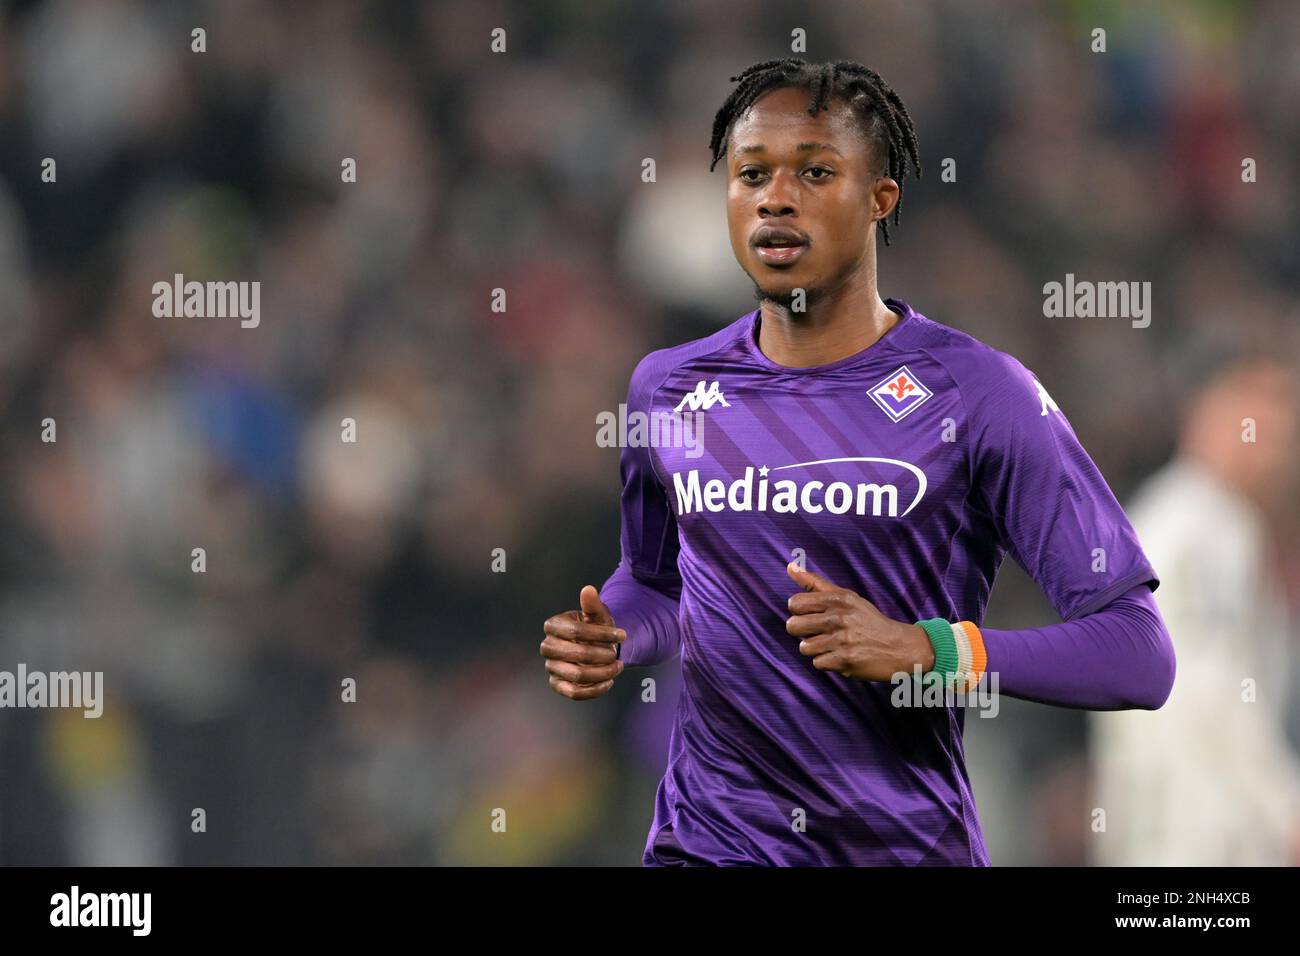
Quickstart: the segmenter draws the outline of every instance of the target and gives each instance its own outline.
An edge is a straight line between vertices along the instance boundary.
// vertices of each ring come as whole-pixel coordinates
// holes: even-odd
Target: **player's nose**
[[[798,216],[799,210],[791,177],[779,172],[770,177],[766,187],[758,198],[758,206],[757,211],[760,219],[773,217]]]

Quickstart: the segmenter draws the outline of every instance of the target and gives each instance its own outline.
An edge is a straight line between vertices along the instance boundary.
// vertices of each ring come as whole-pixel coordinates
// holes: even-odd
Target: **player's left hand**
[[[802,638],[798,648],[819,669],[837,672],[846,677],[872,681],[888,681],[899,671],[911,676],[917,664],[923,673],[934,667],[934,652],[926,632],[918,626],[890,619],[865,598],[850,590],[836,586],[819,575],[799,568],[793,561],[786,567],[790,577],[805,589],[789,598],[788,605],[791,615],[785,627],[792,636]]]

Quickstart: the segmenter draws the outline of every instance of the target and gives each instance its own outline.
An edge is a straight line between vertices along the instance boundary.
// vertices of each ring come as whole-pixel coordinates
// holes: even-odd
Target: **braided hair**
[[[899,198],[894,210],[894,224],[899,224],[903,194],[903,180],[911,168],[918,180],[921,176],[918,141],[911,119],[900,97],[876,72],[854,61],[839,61],[814,64],[799,58],[784,58],[757,63],[729,79],[738,83],[716,114],[710,146],[712,153],[711,171],[726,154],[728,137],[733,123],[762,95],[777,88],[802,86],[811,92],[808,114],[814,116],[821,110],[828,109],[832,97],[845,100],[857,116],[878,163],[884,157],[884,173],[899,183]],[[879,221],[885,244],[890,245],[887,217]]]

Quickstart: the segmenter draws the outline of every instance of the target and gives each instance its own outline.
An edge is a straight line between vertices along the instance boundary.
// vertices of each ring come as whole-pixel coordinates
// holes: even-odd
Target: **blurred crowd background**
[[[632,671],[600,702],[575,704],[550,692],[537,650],[543,620],[612,572],[618,557],[618,450],[596,446],[596,415],[624,401],[629,372],[646,351],[710,333],[755,306],[725,237],[724,170],[708,171],[712,117],[744,66],[790,53],[791,30],[806,29],[808,60],[860,59],[902,95],[918,128],[925,179],[908,185],[901,226],[880,259],[881,292],[1019,357],[1049,389],[1123,502],[1174,455],[1183,413],[1215,354],[1245,342],[1291,363],[1300,352],[1300,7],[1290,2],[676,2],[186,3],[56,0],[0,3],[0,668],[104,670],[107,704],[99,721],[64,711],[0,711],[0,864],[638,864],[674,706],[674,664],[657,668],[658,702],[644,704]],[[1089,861],[1087,715],[1005,699],[998,720],[967,719],[967,755],[995,864]],[[152,285],[181,272],[188,280],[261,281],[260,327],[220,318],[154,318]],[[1044,317],[1042,285],[1066,276],[1153,283],[1152,321]],[[1285,602],[1300,603],[1300,496],[1288,472],[1259,501]],[[1035,585],[1008,558],[986,622],[1023,628],[1057,620]],[[493,809],[507,810],[507,834],[491,832]],[[1106,53],[1091,52],[1094,27],[1106,28]],[[339,439],[346,417],[357,420],[356,444]],[[1258,181],[1242,183],[1243,158],[1257,161]],[[191,52],[193,28],[206,29],[206,53]],[[341,182],[343,159],[356,159],[357,182]],[[191,572],[194,547],[206,549],[206,573]],[[356,703],[340,700],[345,677],[357,680]],[[207,833],[191,832],[193,809],[205,809]],[[44,158],[57,160],[57,182],[41,181]],[[641,181],[644,157],[656,159],[656,182]],[[57,442],[41,441],[43,419],[56,420]],[[956,181],[940,181],[942,159],[955,159]],[[506,289],[507,311],[492,311],[492,289]],[[506,29],[506,52],[489,50],[496,27]]]

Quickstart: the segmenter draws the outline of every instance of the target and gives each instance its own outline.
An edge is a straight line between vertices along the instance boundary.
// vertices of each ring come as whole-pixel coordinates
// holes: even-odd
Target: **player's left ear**
[[[873,221],[884,219],[891,215],[898,201],[900,193],[900,188],[897,181],[887,176],[876,179],[872,187]]]

